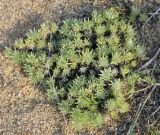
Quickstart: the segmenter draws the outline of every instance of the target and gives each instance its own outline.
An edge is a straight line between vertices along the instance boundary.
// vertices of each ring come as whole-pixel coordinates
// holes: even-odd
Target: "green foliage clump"
[[[118,118],[118,115],[129,111],[130,106],[126,99],[130,96],[134,94],[140,83],[143,82],[146,75],[142,72],[136,72],[139,62],[145,58],[145,51],[144,47],[138,44],[135,38],[136,32],[132,26],[121,18],[119,12],[112,8],[102,12],[94,11],[91,18],[80,20],[76,19],[63,21],[62,26],[58,26],[54,23],[48,22],[44,23],[39,30],[30,31],[27,35],[25,39],[21,39],[17,41],[14,47],[6,50],[6,55],[22,66],[32,83],[37,84],[42,84],[47,90],[49,98],[57,104],[59,109],[66,115],[71,117],[71,122],[74,128],[79,129],[101,127],[104,123],[103,113],[107,113],[110,114],[112,118]]]
[[[129,17],[129,21],[134,24],[137,20],[141,22],[143,22],[147,21],[148,17],[149,18],[147,14],[145,12],[140,9],[140,7],[133,5],[131,8],[131,12]]]

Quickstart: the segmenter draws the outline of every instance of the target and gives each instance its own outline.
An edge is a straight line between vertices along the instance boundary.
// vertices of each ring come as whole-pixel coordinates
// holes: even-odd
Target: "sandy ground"
[[[5,135],[42,135],[61,134],[57,126],[61,118],[60,116],[51,104],[48,103],[46,95],[41,91],[30,84],[29,83],[26,77],[22,75],[19,67],[4,57],[1,51],[0,56],[0,134]],[[0,50],[4,50],[4,47],[13,45],[14,41],[19,37],[23,37],[25,32],[29,29],[37,28],[40,24],[46,20],[54,20],[59,21],[63,17],[67,17],[66,13],[67,14],[72,14],[73,10],[72,9],[81,4],[80,1],[69,0],[7,0],[0,0]]]

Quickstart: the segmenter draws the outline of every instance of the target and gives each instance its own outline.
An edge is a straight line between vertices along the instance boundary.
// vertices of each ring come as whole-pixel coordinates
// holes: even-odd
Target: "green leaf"
[[[107,41],[106,43],[106,38],[103,36],[101,36],[97,38],[97,42],[99,46],[100,45],[102,46],[106,45]]]
[[[111,79],[114,75],[113,69],[112,71],[110,67],[109,69],[107,69],[101,70],[100,79],[101,79],[105,81],[110,81]]]
[[[92,50],[91,52],[89,49],[87,49],[82,52],[82,56],[81,63],[83,64],[90,65],[94,58],[94,54]]]
[[[107,106],[106,106],[109,111],[112,111],[116,109],[117,107],[116,101],[113,99],[109,99],[111,100],[107,101]]]
[[[106,31],[106,27],[103,25],[98,25],[95,29],[96,34],[99,36],[104,35]]]
[[[135,57],[133,53],[132,52],[128,52],[126,53],[125,53],[124,57],[124,61],[127,62],[133,60]]]
[[[127,65],[126,65],[122,67],[121,70],[122,74],[124,77],[129,73],[131,72],[130,67]]]
[[[146,49],[145,50],[144,46],[142,46],[138,45],[136,48],[135,55],[139,58],[143,59],[145,57],[145,53]]]
[[[115,10],[117,9],[111,8],[110,9],[103,12],[103,16],[108,20],[111,21],[115,20],[119,18],[119,14],[118,11]]]
[[[65,101],[64,99],[59,105],[59,109],[62,110],[60,111],[66,114],[71,112],[72,111],[72,107],[71,109],[72,105],[76,102],[75,101],[74,99],[69,99]]]
[[[88,30],[92,29],[92,28],[94,24],[91,20],[87,19],[84,19],[83,24],[82,22],[82,26],[83,30]]]
[[[7,54],[9,58],[10,58],[14,61],[19,64],[24,64],[26,61],[26,57],[28,57],[28,54],[26,52],[22,52],[18,50],[12,51],[14,50],[8,49],[7,49],[5,53]]]
[[[36,84],[43,81],[44,77],[44,72],[45,72],[43,68],[35,68],[34,66],[26,65],[25,66],[25,71],[28,75],[29,76],[29,80],[34,84]]]
[[[26,47],[24,42],[23,39],[18,39],[20,40],[16,40],[15,43],[15,47],[18,49],[22,49]]]
[[[112,87],[113,95],[117,98],[123,98],[124,97],[123,90],[123,85],[124,87],[123,81],[122,81],[119,79],[115,79],[113,83],[112,81]]]
[[[117,99],[116,98],[117,105],[118,103],[118,108],[119,112],[124,113],[128,112],[129,110],[129,104],[126,102],[120,99],[121,100]]]
[[[92,16],[92,20],[97,24],[101,24],[102,23],[104,19],[102,15],[102,14],[97,11],[93,11]]]
[[[123,60],[124,62],[123,57],[120,52],[115,52],[114,54],[113,52],[111,64],[117,65],[123,62]]]
[[[69,63],[68,62],[66,58],[62,56],[59,56],[57,59],[57,67],[63,69],[67,68]]]
[[[79,109],[75,109],[72,114],[71,116],[72,118],[72,123],[73,127],[79,130],[88,128],[92,128],[101,127],[103,125],[104,121],[102,116],[98,113],[94,113],[90,111],[83,111]]]
[[[100,56],[99,59],[99,66],[102,67],[107,67],[109,65],[109,61],[107,57],[103,55],[104,56]]]

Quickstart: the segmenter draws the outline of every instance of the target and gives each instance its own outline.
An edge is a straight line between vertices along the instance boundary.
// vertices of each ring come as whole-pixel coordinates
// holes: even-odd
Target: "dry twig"
[[[127,135],[131,135],[132,134],[138,119],[146,103],[151,96],[151,95],[156,88],[158,86],[154,86],[151,90],[150,92],[143,102],[142,104],[141,102],[139,106],[136,114],[134,120],[131,125],[127,133]]]
[[[146,68],[157,58],[160,53],[160,47],[158,50],[152,58],[138,69],[138,71],[142,70],[142,69]]]
[[[156,15],[157,15],[160,10],[160,8],[158,8],[156,12],[151,15],[148,19],[143,25],[141,28],[142,30],[144,27],[150,20],[152,18]]]

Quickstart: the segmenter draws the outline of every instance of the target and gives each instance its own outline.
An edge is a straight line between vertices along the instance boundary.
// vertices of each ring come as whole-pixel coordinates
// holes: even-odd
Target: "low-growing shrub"
[[[40,84],[47,89],[48,96],[52,101],[56,103],[58,107],[63,113],[71,118],[72,126],[77,129],[94,128],[101,127],[104,122],[104,114],[107,113],[113,118],[118,118],[119,115],[130,110],[130,104],[126,99],[134,94],[137,89],[143,84],[146,84],[150,78],[145,75],[145,73],[136,70],[141,62],[145,57],[145,50],[143,46],[138,44],[135,38],[136,33],[134,28],[120,16],[120,13],[113,8],[101,12],[95,11],[92,14],[91,18],[83,19],[79,19],[65,20],[61,26],[51,22],[47,22],[43,24],[39,30],[29,31],[24,39],[17,40],[14,47],[6,49],[5,53],[17,63],[21,65],[25,72],[29,77],[30,81],[34,84]]]

